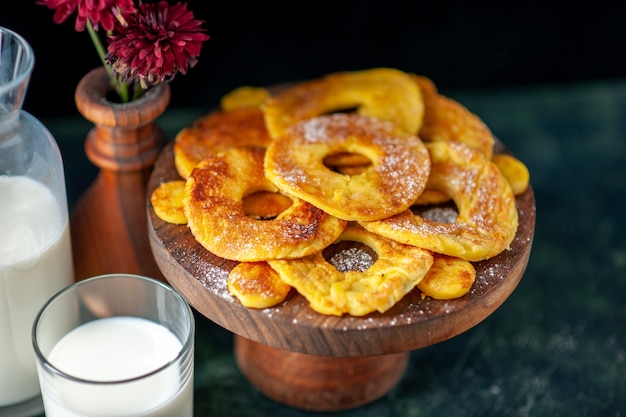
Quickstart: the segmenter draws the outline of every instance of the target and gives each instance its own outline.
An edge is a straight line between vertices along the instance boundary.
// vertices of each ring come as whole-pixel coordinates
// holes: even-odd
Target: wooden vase
[[[170,89],[168,84],[162,84],[149,90],[137,100],[123,104],[109,101],[106,96],[113,91],[104,68],[98,68],[85,75],[77,86],[75,94],[76,105],[82,116],[95,124],[86,137],[85,152],[90,161],[100,168],[97,177],[71,210],[70,223],[76,280],[98,275],[119,272],[137,274],[164,280],[151,252],[148,236],[146,208],[146,187],[154,162],[167,140],[165,132],[154,122],[166,109],[170,100]]]

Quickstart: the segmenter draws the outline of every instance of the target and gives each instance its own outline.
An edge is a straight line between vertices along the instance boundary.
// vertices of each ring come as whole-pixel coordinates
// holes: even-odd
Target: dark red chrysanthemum
[[[47,6],[50,9],[56,10],[53,19],[55,23],[60,24],[66,20],[77,10],[77,16],[75,24],[75,30],[79,32],[84,31],[88,19],[96,31],[101,26],[106,31],[111,31],[114,27],[116,18],[123,14],[133,13],[136,10],[132,0],[37,0],[36,4]]]
[[[203,21],[194,19],[192,12],[188,10],[186,4],[180,3],[169,5],[165,0],[157,3],[145,3],[141,4],[137,13],[123,16],[127,22],[126,26],[116,25],[114,32],[108,36],[109,42],[107,59],[115,71],[126,80],[138,80],[144,88],[164,82],[171,81],[178,72],[185,74],[196,62],[201,50],[203,42],[209,38],[201,26]]]

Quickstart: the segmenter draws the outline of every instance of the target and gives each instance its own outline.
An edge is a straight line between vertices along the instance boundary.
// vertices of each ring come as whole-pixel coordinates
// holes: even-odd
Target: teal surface
[[[323,414],[331,416],[385,417],[390,416],[626,416],[626,217],[626,82],[616,82],[538,87],[534,89],[491,91],[444,91],[482,117],[497,137],[529,167],[537,204],[537,222],[533,249],[527,271],[520,284],[503,306],[476,327],[450,340],[413,352],[406,374],[397,386],[383,398],[356,410]],[[321,414],[296,410],[276,403],[260,394],[239,372],[233,356],[232,334],[198,315],[195,385],[195,417],[225,416],[317,416]],[[83,144],[89,124],[78,117],[70,120],[44,120],[59,142],[64,157],[70,203],[74,202],[97,172],[84,155]],[[171,108],[159,121],[171,136],[202,113],[201,109]]]

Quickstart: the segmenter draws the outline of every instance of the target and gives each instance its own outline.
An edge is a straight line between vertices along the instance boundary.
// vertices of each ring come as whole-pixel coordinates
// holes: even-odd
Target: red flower
[[[139,80],[143,88],[169,81],[179,72],[185,74],[196,62],[201,50],[203,42],[210,38],[201,27],[203,21],[194,19],[192,12],[187,9],[187,4],[177,3],[170,6],[165,0],[157,3],[142,3],[137,13],[125,14],[126,25],[116,25],[114,32],[108,35],[109,42],[107,60],[112,66],[114,71],[127,80]]]
[[[53,18],[54,22],[58,24],[62,23],[66,20],[77,10],[77,16],[75,24],[75,30],[79,32],[84,30],[88,19],[91,22],[95,30],[99,30],[100,24],[105,31],[111,31],[120,15],[135,11],[135,7],[132,0],[36,0],[36,4],[46,6],[50,9],[56,10]]]
[[[58,24],[65,22],[72,14],[77,13],[75,29],[80,32],[86,28],[110,78],[111,84],[117,93],[121,102],[125,103],[136,99],[145,89],[163,82],[170,82],[178,72],[185,74],[197,62],[203,42],[210,39],[201,26],[203,21],[195,19],[185,4],[178,3],[171,6],[162,0],[157,3],[145,3],[139,0],[139,7],[135,8],[133,0],[35,0],[36,4],[43,5],[55,11],[53,21]],[[101,26],[107,32],[109,45],[106,51],[97,32]]]

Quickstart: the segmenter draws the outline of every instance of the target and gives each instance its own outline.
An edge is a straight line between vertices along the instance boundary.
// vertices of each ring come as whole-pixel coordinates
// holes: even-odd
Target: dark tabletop
[[[383,398],[356,410],[327,414],[334,416],[609,416],[626,416],[626,256],[626,218],[624,212],[626,194],[626,82],[607,82],[492,91],[443,91],[482,117],[497,137],[529,167],[537,205],[537,223],[530,263],[520,284],[503,306],[476,327],[450,340],[412,352],[407,372],[397,386]],[[276,403],[260,394],[240,373],[233,356],[232,335],[198,314],[195,372],[195,416],[312,416],[321,414],[296,410]],[[83,142],[90,124],[77,118],[43,120],[58,140],[64,159],[70,205],[74,203],[96,174],[96,168],[84,157]],[[158,121],[171,136],[204,112],[199,108],[171,108]]]

